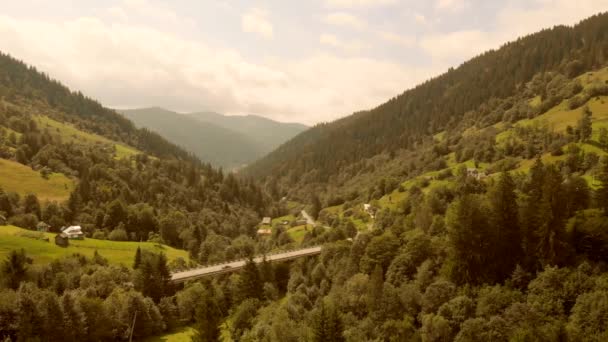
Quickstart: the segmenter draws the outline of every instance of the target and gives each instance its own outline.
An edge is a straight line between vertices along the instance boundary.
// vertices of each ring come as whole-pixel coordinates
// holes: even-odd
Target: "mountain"
[[[520,119],[538,117],[578,93],[583,87],[569,81],[587,71],[593,71],[606,65],[608,42],[608,14],[600,14],[585,20],[573,27],[557,26],[510,42],[495,50],[489,51],[403,93],[369,111],[363,111],[330,123],[320,124],[299,135],[245,169],[244,173],[256,178],[265,178],[282,192],[304,199],[315,193],[343,192],[343,197],[354,191],[366,198],[381,179],[388,178],[393,182],[410,178],[430,169],[440,169],[456,154],[458,161],[472,160],[494,163],[511,151],[493,147],[492,136],[503,132]],[[602,93],[603,89],[590,89],[588,94]]]
[[[306,129],[305,125],[278,122],[258,116],[226,116],[211,112],[181,114],[157,107],[119,111],[137,125],[158,132],[169,140],[183,147],[204,161],[214,165],[229,168],[240,167],[259,158]]]
[[[227,116],[212,112],[199,112],[188,114],[202,122],[212,123],[227,129],[233,130],[247,136],[251,139],[257,142],[264,154],[265,154],[275,149],[283,143],[309,128],[310,127],[297,123],[283,123],[255,115],[237,116],[239,115]]]

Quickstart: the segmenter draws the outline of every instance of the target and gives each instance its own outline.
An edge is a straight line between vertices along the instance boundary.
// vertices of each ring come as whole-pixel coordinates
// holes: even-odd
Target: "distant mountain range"
[[[258,116],[253,115],[241,116],[229,116],[211,112],[201,112],[182,114],[158,107],[144,108],[118,111],[140,127],[144,127],[157,132],[172,142],[181,146],[206,162],[229,169],[241,167],[250,163],[272,151],[285,142],[307,129],[306,125],[295,123],[282,123]]]

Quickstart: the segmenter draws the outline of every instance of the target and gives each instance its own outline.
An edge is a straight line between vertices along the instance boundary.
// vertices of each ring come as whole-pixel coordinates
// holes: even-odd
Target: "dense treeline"
[[[40,177],[47,178],[54,173],[61,173],[71,178],[76,185],[66,202],[40,201],[35,194],[18,195],[0,190],[0,215],[10,223],[24,228],[33,229],[42,221],[51,226],[51,232],[58,232],[61,227],[74,224],[81,225],[87,237],[102,239],[163,242],[189,251],[193,261],[209,262],[246,256],[245,250],[256,249],[256,225],[266,212],[276,210],[258,185],[248,180],[242,180],[200,162],[153,133],[135,129],[130,121],[79,94],[73,94],[54,80],[2,54],[0,73],[7,73],[0,83],[0,158],[11,159],[39,171]],[[44,115],[62,123],[70,123],[84,132],[96,133],[119,142],[128,143],[150,153],[138,153],[122,156],[117,153],[118,146],[112,142],[80,141],[41,121],[37,115]],[[219,239],[223,248],[215,248]]]
[[[145,129],[136,129],[132,122],[112,110],[105,108],[99,103],[85,96],[80,92],[73,92],[59,82],[40,72],[34,67],[28,66],[24,63],[0,51],[0,96],[7,101],[22,104],[31,104],[39,101],[49,106],[51,110],[46,110],[42,113],[38,113],[52,116],[60,121],[72,123],[80,129],[98,134],[119,142],[136,147],[146,152],[159,157],[178,158],[193,161],[197,160],[179,147],[167,141],[157,134]]]
[[[248,174],[265,177],[281,183],[285,191],[303,197],[297,190],[316,184],[322,189],[329,184],[337,184],[345,172],[355,175],[366,171],[360,163],[386,152],[392,156],[401,150],[418,150],[436,132],[453,130],[460,126],[469,127],[483,116],[480,125],[501,119],[504,112],[509,111],[509,120],[521,118],[528,114],[519,111],[513,97],[526,91],[523,86],[537,74],[539,83],[547,86],[548,80],[540,82],[550,72],[562,74],[567,79],[605,65],[608,54],[608,38],[604,33],[608,28],[608,13],[588,18],[572,28],[560,26],[525,37],[483,54],[444,74],[414,88],[372,110],[355,114],[328,124],[320,124],[305,133],[298,136],[246,170]],[[541,107],[532,109],[537,115],[560,101],[559,96],[550,90],[569,91],[556,81],[554,87],[544,87],[537,92],[544,100]],[[583,103],[590,98],[588,94],[577,99]],[[570,92],[575,93],[581,90],[574,87]]]
[[[383,209],[376,214],[375,228],[368,233],[359,233],[351,242],[344,240],[351,217],[331,219],[332,229],[310,239],[327,242],[321,256],[297,261],[290,266],[287,281],[281,275],[274,278],[286,282],[284,299],[241,288],[242,297],[231,304],[226,323],[233,339],[241,341],[520,341],[604,341],[608,336],[606,317],[608,313],[607,260],[608,237],[606,230],[608,219],[605,199],[608,194],[608,158],[601,162],[602,185],[594,191],[564,163],[545,165],[539,159],[528,174],[503,172],[493,180],[481,181],[468,175],[464,169],[450,177],[450,184],[427,191],[415,186],[394,209]],[[248,274],[235,275],[222,286],[236,287],[236,278],[265,289],[262,269],[250,268]],[[216,289],[207,293],[210,302],[221,303],[225,298],[218,281]],[[209,330],[208,324],[221,324],[222,320],[205,315],[201,322]],[[217,336],[198,336],[204,341],[213,341]]]

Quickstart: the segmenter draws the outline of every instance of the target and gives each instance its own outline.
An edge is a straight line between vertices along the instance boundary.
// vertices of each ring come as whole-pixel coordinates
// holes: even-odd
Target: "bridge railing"
[[[229,264],[239,262],[246,262],[250,258],[238,258],[240,259],[235,259],[224,261],[206,264],[201,265],[194,267],[188,267],[184,270],[177,271],[172,273],[177,273],[195,270],[207,268],[215,266]],[[285,250],[274,251],[253,257],[254,260],[263,258],[265,256],[270,256],[279,254],[283,254],[293,252],[321,247],[321,245],[314,246],[299,248],[293,248]]]

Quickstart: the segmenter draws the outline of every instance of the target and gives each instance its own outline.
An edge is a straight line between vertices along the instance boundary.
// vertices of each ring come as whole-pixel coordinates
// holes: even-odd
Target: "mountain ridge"
[[[213,112],[178,113],[161,107],[156,106],[143,108],[118,110],[124,115],[133,121],[140,127],[145,127],[158,132],[169,140],[183,147],[201,159],[214,165],[230,168],[237,168],[249,163],[271,151],[290,138],[304,131],[307,127],[301,124],[293,123],[282,123],[256,115],[228,116]]]

